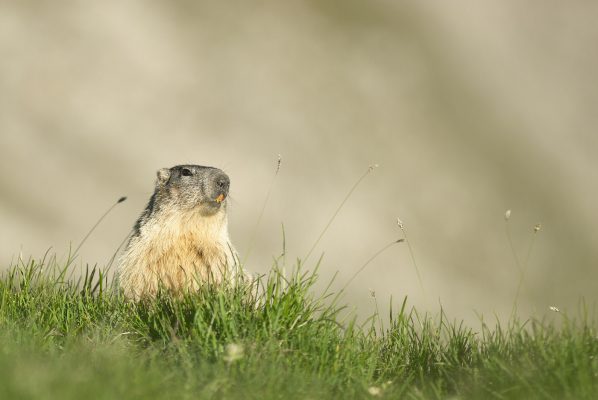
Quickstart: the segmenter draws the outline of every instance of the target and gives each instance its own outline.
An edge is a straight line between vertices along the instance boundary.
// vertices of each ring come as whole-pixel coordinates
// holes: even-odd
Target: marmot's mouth
[[[218,203],[220,203],[225,200],[225,195],[221,193],[222,194],[219,194],[217,198],[214,200]]]

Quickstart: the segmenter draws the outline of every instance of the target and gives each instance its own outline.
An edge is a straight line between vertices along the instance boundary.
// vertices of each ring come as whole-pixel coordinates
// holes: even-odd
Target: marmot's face
[[[198,208],[201,213],[207,215],[212,215],[225,208],[230,185],[230,179],[224,172],[217,168],[194,165],[181,165],[166,169],[162,169],[158,171],[158,180],[157,185],[167,196],[170,200],[172,204],[186,210],[189,210]]]

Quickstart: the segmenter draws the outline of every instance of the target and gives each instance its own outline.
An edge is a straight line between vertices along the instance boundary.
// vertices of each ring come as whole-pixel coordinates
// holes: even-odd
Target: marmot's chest
[[[207,218],[196,213],[185,214],[175,213],[172,214],[161,214],[150,223],[142,225],[137,235],[132,238],[121,261],[119,280],[126,296],[137,299],[147,296],[154,296],[160,287],[177,292],[188,289],[196,290],[204,283],[213,282],[217,283],[225,281],[235,273],[236,257],[229,242],[225,216]]]
[[[225,250],[222,244],[213,241],[199,240],[193,235],[181,235],[165,242],[161,240],[162,246],[154,246],[159,250],[155,255],[154,263],[158,266],[164,266],[171,265],[185,269],[195,267],[195,268],[220,264],[226,261]]]
[[[204,279],[208,278],[211,275],[220,275],[225,272],[227,265],[226,249],[224,248],[225,244],[210,240],[206,240],[198,237],[194,234],[183,234],[159,239],[159,243],[150,244],[152,256],[148,261],[147,266],[152,272],[161,276],[182,274],[187,276],[196,275]]]

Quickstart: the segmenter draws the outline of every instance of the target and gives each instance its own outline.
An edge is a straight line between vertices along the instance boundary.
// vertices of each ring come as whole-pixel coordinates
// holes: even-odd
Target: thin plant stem
[[[539,224],[534,227],[534,230],[532,236],[526,255],[524,262],[522,266],[520,277],[517,288],[513,304],[512,315],[514,315],[517,305],[528,267],[531,254],[532,250],[534,246],[537,234],[541,228]]]
[[[522,271],[521,265],[514,246],[510,229],[510,227],[508,219],[505,222],[505,228],[506,234],[510,248],[514,258],[516,266],[521,275]]]
[[[111,257],[109,261],[105,270],[106,274],[110,270],[118,254],[127,241],[130,237],[131,235],[131,231],[121,242]]]
[[[70,266],[70,265],[76,258],[80,249],[90,236],[111,211],[119,204],[125,201],[128,198],[124,196],[119,198],[115,203],[111,205],[97,221],[87,233],[75,249],[73,253],[69,251],[69,255],[67,261],[66,267]]]
[[[409,240],[406,229],[402,221],[397,217],[397,224],[402,231],[404,236],[405,241],[407,244],[410,255],[418,280],[420,287],[425,299],[426,293],[418,266],[416,260],[413,249]]]
[[[403,239],[399,239],[391,242],[386,245],[379,250],[366,261],[353,275],[342,288],[341,291],[342,293],[358,275],[375,259],[381,254],[394,245],[406,241]]]
[[[257,220],[252,233],[250,237],[250,241],[241,265],[245,266],[247,259],[248,259],[256,239],[259,226],[263,217],[265,210],[271,196],[272,191],[277,177],[280,170],[282,159],[280,155],[278,155],[277,165],[276,170],[269,186],[267,193]]]
[[[359,185],[378,165],[370,165],[368,168],[360,177],[351,188],[347,194],[343,199],[330,219],[327,223],[314,243],[304,258],[303,263],[307,262],[307,261],[323,237],[347,201],[355,190]]]

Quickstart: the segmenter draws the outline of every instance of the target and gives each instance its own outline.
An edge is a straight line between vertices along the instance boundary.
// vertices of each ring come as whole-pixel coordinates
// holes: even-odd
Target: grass
[[[481,321],[478,331],[448,319],[441,309],[434,317],[407,306],[407,299],[393,305],[385,328],[377,311],[362,324],[345,312],[340,293],[316,293],[317,269],[308,272],[303,266],[359,183],[376,167],[371,165],[350,189],[301,263],[287,277],[283,226],[283,251],[270,274],[255,281],[223,287],[205,285],[200,291],[175,298],[162,292],[155,301],[137,304],[126,301],[104,271],[89,268],[80,280],[72,280],[73,264],[80,247],[109,212],[126,197],[119,198],[103,215],[62,265],[54,257],[12,265],[0,278],[0,399],[365,399],[382,398],[431,399],[598,399],[598,334],[596,321],[583,308],[576,319],[559,312],[557,322],[531,318],[521,322],[516,315],[517,299],[522,288],[535,237],[541,225],[536,226],[523,263],[515,252],[508,225],[510,210],[505,214],[506,232],[520,277],[510,322],[505,326],[495,323],[492,327]],[[422,291],[424,287],[405,228],[400,218],[397,222],[404,237],[385,246],[360,268],[347,285],[379,254],[395,244],[406,240]],[[282,161],[279,156],[276,171],[256,226],[261,219]],[[109,271],[117,253],[108,264]]]
[[[476,331],[456,322],[447,321],[441,310],[436,317],[423,315],[408,307],[406,300],[395,304],[387,328],[382,328],[376,313],[362,326],[344,313],[340,298],[329,293],[315,294],[313,287],[318,274],[297,268],[288,279],[275,269],[256,283],[217,288],[209,285],[197,292],[176,299],[162,293],[155,302],[135,305],[124,300],[105,277],[96,270],[87,273],[78,283],[66,277],[68,272],[53,260],[24,263],[11,267],[0,280],[0,399],[160,399],[326,399],[330,398],[485,399],[598,399],[598,340],[595,322],[583,312],[576,320],[563,315],[559,324],[531,319],[521,323],[514,318],[507,326],[490,327],[484,324]]]

